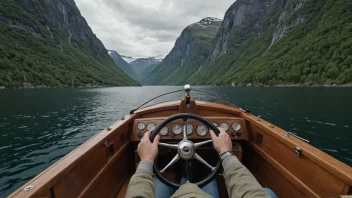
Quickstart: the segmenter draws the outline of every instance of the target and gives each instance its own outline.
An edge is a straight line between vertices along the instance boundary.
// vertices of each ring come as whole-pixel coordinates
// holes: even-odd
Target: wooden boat
[[[299,138],[268,122],[234,106],[198,100],[193,100],[187,87],[185,97],[180,100],[164,102],[138,109],[125,116],[109,126],[51,166],[13,193],[8,197],[48,197],[52,198],[87,197],[125,197],[129,179],[134,172],[139,160],[136,149],[142,135],[149,129],[153,129],[170,116],[181,113],[195,114],[224,127],[228,126],[228,132],[233,141],[233,151],[242,162],[254,175],[263,187],[269,187],[280,197],[335,197],[352,194],[352,168],[309,144]],[[183,125],[185,120],[179,119],[167,124],[168,132],[160,138],[163,143],[176,143],[183,138],[182,134],[175,134],[171,131],[175,124]],[[206,161],[213,166],[219,158],[210,143],[197,149],[197,153]],[[189,134],[188,139],[194,142],[203,141],[210,138],[208,133],[200,135],[195,131],[201,123],[195,119],[188,122],[193,126],[193,133]],[[160,146],[158,159],[156,165],[162,167],[170,161],[173,156],[170,149]],[[220,170],[215,176],[218,182],[221,197],[227,197],[226,187],[224,183],[223,175]],[[170,180],[176,179],[178,169],[176,164],[165,171],[164,176]],[[210,171],[202,163],[196,163],[192,164],[205,173]]]

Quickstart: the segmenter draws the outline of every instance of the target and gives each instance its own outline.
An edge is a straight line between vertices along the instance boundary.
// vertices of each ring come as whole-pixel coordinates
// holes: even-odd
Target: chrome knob
[[[191,88],[191,85],[187,84],[184,86],[185,93],[186,92],[190,92]]]

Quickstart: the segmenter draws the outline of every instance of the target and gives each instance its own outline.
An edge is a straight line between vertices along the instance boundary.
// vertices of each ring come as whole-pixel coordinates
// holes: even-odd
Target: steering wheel
[[[163,175],[166,169],[181,159],[185,161],[186,182],[189,183],[188,178],[190,171],[190,160],[195,159],[202,163],[207,167],[211,169],[212,171],[206,178],[196,183],[195,184],[201,187],[209,183],[216,176],[219,171],[221,167],[221,160],[220,155],[216,167],[214,167],[209,164],[196,153],[196,149],[201,146],[208,143],[212,142],[212,140],[209,140],[197,143],[193,143],[192,141],[188,140],[187,136],[186,123],[189,118],[197,120],[206,126],[214,131],[217,136],[218,136],[220,132],[218,128],[216,127],[210,122],[205,118],[195,114],[187,113],[180,113],[169,117],[159,124],[156,128],[152,133],[150,139],[152,143],[156,136],[164,126],[175,120],[180,119],[184,119],[185,123],[183,127],[183,139],[177,144],[171,144],[163,143],[159,142],[159,146],[163,146],[169,148],[177,150],[176,156],[161,170],[158,169],[154,163],[153,169],[154,175],[161,181],[165,184],[171,187],[175,188],[179,188],[181,185],[168,180]]]

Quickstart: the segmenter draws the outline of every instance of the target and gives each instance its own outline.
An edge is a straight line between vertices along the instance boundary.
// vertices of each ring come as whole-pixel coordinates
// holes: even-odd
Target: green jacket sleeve
[[[238,160],[236,156],[228,156],[223,160],[222,164],[224,169],[224,173],[225,181],[228,192],[230,198],[237,197],[242,197],[244,198],[249,197],[253,198],[264,197],[269,197],[269,196],[255,178],[245,166]]]
[[[155,194],[155,185],[154,183],[152,174],[153,164],[147,161],[141,161],[138,166],[136,172],[132,177],[129,183],[127,191],[126,198],[132,198],[136,197],[143,198],[154,198]]]

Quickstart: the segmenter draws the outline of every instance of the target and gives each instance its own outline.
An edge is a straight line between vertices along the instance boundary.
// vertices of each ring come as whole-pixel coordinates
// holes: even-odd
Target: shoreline
[[[300,88],[306,87],[317,88],[352,88],[352,83],[347,83],[349,84],[345,84],[335,85],[337,84],[331,85],[308,85],[292,84],[266,85],[262,84],[256,85],[257,84],[246,85],[192,85],[195,86],[204,86],[225,87],[264,87],[264,88],[268,87],[289,88],[293,87]],[[159,86],[182,86],[180,85],[141,85],[139,86],[89,86],[83,87],[85,86],[71,87],[54,87],[40,86],[32,88],[25,88],[21,87],[13,88],[9,88],[2,86],[0,86],[0,90],[13,90],[34,89],[75,89],[96,88],[104,88],[125,87],[138,87]]]

